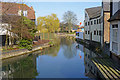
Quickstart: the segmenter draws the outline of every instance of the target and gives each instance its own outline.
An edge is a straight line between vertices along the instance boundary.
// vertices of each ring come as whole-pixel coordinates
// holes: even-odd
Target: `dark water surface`
[[[60,38],[57,45],[53,47],[42,50],[42,52],[38,51],[28,55],[25,55],[9,59],[3,61],[2,69],[3,77],[6,78],[90,78],[85,75],[85,67],[84,52],[84,48],[83,46],[79,44],[79,49],[77,46],[78,44],[73,40],[68,39],[64,38]]]

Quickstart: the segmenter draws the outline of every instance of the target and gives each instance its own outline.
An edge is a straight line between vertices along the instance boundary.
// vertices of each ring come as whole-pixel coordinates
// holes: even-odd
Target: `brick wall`
[[[110,42],[110,22],[109,24],[108,20],[110,17],[110,13],[109,12],[107,13],[108,12],[104,13],[104,42],[107,42],[105,41]]]

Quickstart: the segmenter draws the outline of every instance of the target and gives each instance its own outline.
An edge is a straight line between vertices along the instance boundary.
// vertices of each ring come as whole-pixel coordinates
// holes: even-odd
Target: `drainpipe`
[[[100,36],[99,34],[100,38],[100,46],[102,44],[101,41],[101,34],[99,32]],[[101,30],[101,21],[100,22],[100,32]],[[101,20],[101,18],[99,19]]]
[[[90,18],[89,20],[89,32],[90,44],[92,42],[91,35],[91,29],[90,22]]]

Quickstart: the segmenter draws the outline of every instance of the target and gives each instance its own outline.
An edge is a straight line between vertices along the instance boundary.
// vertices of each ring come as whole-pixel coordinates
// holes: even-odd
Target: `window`
[[[113,27],[111,28],[118,28],[118,25],[116,24],[111,26]]]
[[[99,25],[101,23],[101,19],[99,19]]]
[[[85,31],[85,34],[87,34],[87,31]]]
[[[23,11],[23,16],[27,16],[27,11]]]
[[[20,16],[22,15],[22,10],[19,10],[18,13],[19,17]],[[23,16],[27,16],[27,11],[23,11],[23,15]]]
[[[116,24],[117,25],[112,25],[113,30],[112,37],[113,41],[117,41],[118,31],[118,25]]]
[[[91,25],[89,23],[88,21],[88,25]]]
[[[93,25],[93,21],[91,21],[91,25]]]
[[[96,20],[94,20],[94,24],[96,24]]]
[[[99,20],[97,18],[97,24],[99,24]]]
[[[88,34],[90,34],[90,31],[88,31]]]
[[[87,14],[85,12],[85,17],[87,17]]]
[[[94,31],[94,35],[96,35],[96,31]]]
[[[99,31],[99,35],[101,36],[101,31]]]
[[[18,13],[19,16],[21,16],[22,12],[22,10],[19,10]]]
[[[97,32],[97,36],[99,34],[98,30]]]
[[[112,50],[116,52],[118,51],[118,43],[112,42]]]
[[[87,26],[87,22],[85,22],[85,26]]]

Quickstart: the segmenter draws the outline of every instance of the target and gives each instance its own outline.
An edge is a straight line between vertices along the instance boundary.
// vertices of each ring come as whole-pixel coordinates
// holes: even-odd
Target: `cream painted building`
[[[85,40],[99,43],[103,46],[105,43],[109,44],[110,40],[110,34],[109,36],[110,32],[110,22],[109,24],[108,20],[110,17],[110,2],[104,3],[106,2],[102,2],[102,6],[101,6],[90,8],[85,9],[85,19],[84,24],[85,22],[85,29],[84,27],[85,33]]]
[[[116,55],[120,55],[120,0],[115,1],[117,0],[112,0],[111,7],[111,17],[109,21],[110,23],[110,49],[111,53]]]
[[[101,38],[101,23],[100,25],[101,21],[101,15],[102,7],[100,6],[98,7],[96,7],[85,9],[85,28],[84,26],[85,34],[85,40],[90,40],[88,41],[92,40],[90,41],[100,42]]]

